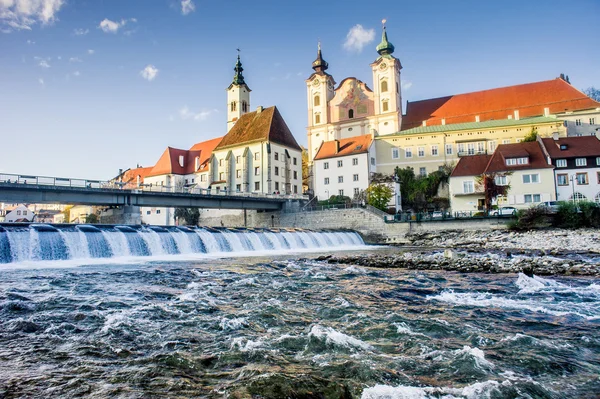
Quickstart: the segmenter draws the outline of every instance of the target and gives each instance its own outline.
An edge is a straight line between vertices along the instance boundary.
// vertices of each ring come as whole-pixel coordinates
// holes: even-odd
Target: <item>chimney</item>
[[[553,140],[558,141],[559,139],[559,132],[553,132],[552,135]]]
[[[475,116],[475,121],[478,122],[480,122],[480,116],[478,115]]]
[[[446,124],[446,122],[445,118],[442,118],[441,120],[441,124],[444,125]]]
[[[549,107],[545,107],[544,110],[544,116],[547,117],[550,115]]]
[[[263,106],[258,106],[256,112],[258,114],[260,114],[263,110],[264,109]]]
[[[427,126],[427,122],[425,119],[423,122],[422,120],[422,125],[423,127]]]
[[[513,119],[513,115],[509,114],[508,117],[509,120],[512,120]]]
[[[519,114],[519,110],[515,110],[514,113],[514,118],[515,120],[519,120],[520,119]]]
[[[338,154],[340,149],[340,144],[339,140],[335,139],[337,140],[334,140],[335,144],[335,154]]]
[[[119,176],[122,175],[123,171],[123,169],[119,169],[119,173],[118,174]]]

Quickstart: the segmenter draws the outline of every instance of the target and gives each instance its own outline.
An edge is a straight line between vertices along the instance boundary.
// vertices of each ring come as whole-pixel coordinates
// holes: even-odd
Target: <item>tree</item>
[[[98,215],[94,214],[90,214],[86,216],[86,221],[84,222],[90,224],[99,223],[99,219]]]
[[[400,183],[400,187],[403,209],[411,208],[414,210],[425,210],[432,207],[437,208],[445,203],[438,197],[439,188],[448,183],[450,174],[452,173],[454,166],[450,164],[444,164],[438,170],[433,172],[426,176],[415,176],[414,169],[410,167],[401,169],[397,167],[395,170],[395,174]]]
[[[505,177],[509,175],[508,173],[499,174],[499,173],[492,172],[490,173],[485,173],[477,178],[476,180],[479,185],[483,187],[484,195],[484,204],[487,211],[490,211],[492,206],[492,202],[496,200],[499,196],[506,196],[510,189],[510,185],[504,185],[498,184],[498,181]]]
[[[537,127],[532,127],[530,132],[524,137],[523,142],[533,142],[537,140],[537,134],[538,136]]]
[[[308,163],[309,161],[308,156],[308,152],[306,148],[302,147],[302,184],[303,192],[307,191],[309,187],[309,182],[312,175],[310,172],[310,169]]]
[[[596,87],[590,87],[581,91],[585,94],[596,101],[600,102],[600,90],[595,88]]]
[[[392,190],[387,184],[379,183],[372,183],[367,189],[367,200],[368,204],[374,207],[383,211],[386,211],[389,203],[393,196]]]
[[[179,220],[183,219],[186,225],[198,225],[200,217],[200,213],[198,208],[176,208],[174,214],[175,218],[179,219]]]

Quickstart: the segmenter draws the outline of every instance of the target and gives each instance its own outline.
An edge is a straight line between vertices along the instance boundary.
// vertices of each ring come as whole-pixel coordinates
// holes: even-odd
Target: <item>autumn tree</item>
[[[491,211],[492,204],[499,196],[506,196],[510,189],[510,185],[505,184],[509,173],[498,173],[492,172],[490,173],[484,173],[476,179],[477,184],[483,188],[484,196],[484,204],[487,211]]]
[[[366,189],[367,199],[367,203],[372,206],[383,211],[386,211],[389,203],[393,196],[392,190],[388,184],[382,183],[373,183]]]

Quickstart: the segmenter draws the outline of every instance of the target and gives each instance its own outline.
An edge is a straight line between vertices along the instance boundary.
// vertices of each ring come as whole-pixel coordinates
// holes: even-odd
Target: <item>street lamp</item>
[[[572,198],[574,204],[575,202],[575,195],[574,186],[574,182],[576,179],[576,175],[574,174],[575,175],[571,175],[569,180],[571,181],[572,185]]]

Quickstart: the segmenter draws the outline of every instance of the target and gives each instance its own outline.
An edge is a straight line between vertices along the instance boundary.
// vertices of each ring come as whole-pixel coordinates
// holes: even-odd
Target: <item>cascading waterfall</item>
[[[354,231],[317,231],[297,229],[281,229],[209,228],[142,226],[101,226],[89,225],[67,226],[39,224],[33,224],[29,226],[16,226],[4,225],[0,227],[0,264],[16,263],[30,261],[63,260],[72,259],[81,260],[98,258],[139,257],[144,256],[202,254],[221,254],[316,249],[333,250],[341,248],[348,248],[364,245],[362,238]]]

